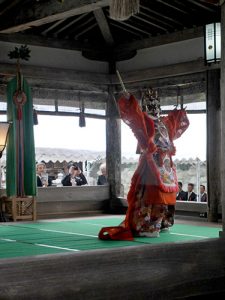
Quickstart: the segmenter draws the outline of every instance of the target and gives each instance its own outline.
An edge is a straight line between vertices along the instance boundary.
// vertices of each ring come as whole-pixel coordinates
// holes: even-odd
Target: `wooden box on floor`
[[[27,196],[28,197],[14,197],[6,198],[4,201],[3,205],[3,209],[8,217],[12,217],[13,221],[22,220],[36,220],[36,201],[35,197],[31,197]]]

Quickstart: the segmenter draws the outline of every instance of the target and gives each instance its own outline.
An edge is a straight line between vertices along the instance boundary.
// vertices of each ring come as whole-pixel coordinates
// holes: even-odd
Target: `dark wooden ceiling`
[[[110,0],[95,1],[91,0],[66,0],[62,3],[57,0],[14,0],[10,1],[6,0],[0,0],[0,40],[13,41],[23,43],[61,48],[81,50],[84,56],[92,59],[111,60],[121,60],[134,56],[137,50],[165,43],[169,41],[186,39],[194,37],[203,36],[203,25],[220,20],[220,6],[201,0],[140,0],[140,12],[127,20],[122,22],[113,20],[109,17],[109,6]]]

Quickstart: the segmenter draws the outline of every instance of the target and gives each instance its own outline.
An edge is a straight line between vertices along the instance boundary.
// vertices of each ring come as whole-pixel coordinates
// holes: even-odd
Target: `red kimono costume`
[[[189,125],[185,110],[174,110],[169,113],[167,117],[152,118],[142,111],[136,99],[131,95],[129,100],[124,97],[120,98],[118,103],[123,121],[131,128],[138,141],[141,152],[138,166],[131,180],[131,186],[127,197],[128,205],[128,209],[125,220],[118,227],[108,227],[102,228],[99,234],[100,239],[132,240],[134,236],[146,236],[147,233],[159,232],[162,227],[172,226],[173,222],[169,219],[174,216],[168,211],[168,207],[174,207],[176,200],[176,194],[178,190],[177,183],[176,171],[172,161],[172,155],[175,155],[175,148],[172,140],[179,138]]]

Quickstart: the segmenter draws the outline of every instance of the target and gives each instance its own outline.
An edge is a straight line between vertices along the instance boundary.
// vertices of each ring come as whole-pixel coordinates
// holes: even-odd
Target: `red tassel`
[[[17,113],[17,118],[18,120],[22,120],[22,107],[20,106],[18,106]]]

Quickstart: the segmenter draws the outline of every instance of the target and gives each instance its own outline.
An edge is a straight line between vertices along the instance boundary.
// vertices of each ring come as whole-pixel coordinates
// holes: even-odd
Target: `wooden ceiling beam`
[[[141,82],[149,80],[158,79],[159,81],[164,78],[170,78],[176,76],[183,76],[181,75],[200,73],[207,71],[208,69],[215,68],[215,69],[220,68],[220,64],[215,64],[210,66],[206,66],[204,60],[202,59],[203,60],[198,60],[170,65],[157,67],[150,67],[146,69],[142,70],[133,71],[125,72],[121,72],[122,79],[126,86],[128,83],[137,82]],[[119,86],[119,82],[118,79],[116,75],[112,75],[112,83],[114,84],[118,84]]]
[[[104,51],[105,50],[99,47],[95,47],[91,44],[73,40],[63,39],[49,38],[42,36],[36,36],[30,35],[18,33],[14,33],[16,34],[0,34],[0,41],[1,41],[20,44],[24,44],[44,47],[55,48],[73,50],[91,50],[95,51],[96,50],[100,50]]]
[[[46,67],[42,67],[30,65],[22,65],[22,71],[23,75],[27,78],[38,81],[43,85],[50,86],[46,82],[51,81],[53,86],[58,86],[53,82],[61,82],[65,86],[71,84],[71,85],[80,84],[96,86],[100,86],[101,90],[107,91],[107,85],[110,84],[110,80],[107,76],[107,74],[99,73],[93,73],[75,70],[67,69]],[[0,77],[8,78],[15,76],[16,68],[15,64],[1,63],[0,66]]]
[[[181,41],[200,37],[203,37],[204,33],[203,27],[202,26],[193,28],[166,34],[163,34],[159,36],[155,37],[153,37],[135,41],[128,43],[121,44],[116,47],[115,51],[122,52],[120,51],[136,50],[153,47],[162,45]]]
[[[114,40],[111,32],[110,29],[109,25],[102,8],[99,9],[94,11],[94,15],[95,17],[101,32],[105,41],[108,46],[109,44],[109,46],[114,44]]]
[[[9,24],[4,28],[0,30],[0,33],[13,33],[23,31],[33,27],[41,26],[41,25],[64,19],[77,15],[83,14],[109,5],[110,0],[95,0],[97,1],[89,0],[68,0],[63,3],[58,3],[60,2],[54,0],[50,0],[45,3],[41,2],[32,7],[26,9],[24,8],[17,16],[15,21],[16,25],[11,23],[11,25]]]

